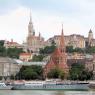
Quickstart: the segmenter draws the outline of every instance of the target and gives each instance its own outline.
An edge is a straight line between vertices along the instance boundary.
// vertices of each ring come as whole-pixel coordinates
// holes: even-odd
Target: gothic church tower
[[[32,45],[32,39],[35,35],[35,32],[33,26],[31,13],[30,11],[30,20],[28,26],[28,34],[27,41],[27,45],[30,46]]]

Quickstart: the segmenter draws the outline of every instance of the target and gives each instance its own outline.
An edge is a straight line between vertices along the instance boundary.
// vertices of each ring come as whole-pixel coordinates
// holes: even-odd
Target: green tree
[[[87,80],[91,79],[93,75],[92,72],[93,71],[89,71],[85,69],[84,65],[76,63],[75,63],[71,66],[70,73],[70,79],[73,80]]]
[[[66,52],[70,53],[74,52],[73,46],[66,46]]]
[[[49,72],[47,76],[49,77],[47,78],[59,78],[59,73],[60,73],[59,69],[55,68],[56,69],[53,69]]]
[[[26,80],[33,79],[37,79],[38,74],[37,73],[33,71],[34,70],[30,68],[26,68],[22,73],[22,75]]]
[[[79,77],[79,80],[88,80],[92,79],[93,75],[92,71],[89,71],[85,69],[86,70],[83,70]]]
[[[0,56],[6,56],[6,48],[2,46],[0,46]]]
[[[55,69],[51,69],[49,73],[47,75],[48,78],[57,78],[64,79],[64,71],[61,70],[57,68],[53,68]]]
[[[56,46],[55,42],[53,41],[52,40],[51,46],[47,46],[43,48],[40,49],[39,53],[45,55],[50,54],[55,50]]]
[[[65,76],[65,75],[64,71],[60,71],[60,75],[59,73],[60,79],[62,79],[63,80]]]
[[[85,47],[85,52],[88,53],[92,54],[95,53],[95,46],[91,46],[93,47],[90,46],[86,48]]]
[[[0,40],[0,56],[6,56],[6,48],[4,46],[4,40]]]
[[[85,49],[79,48],[73,48],[73,46],[66,46],[66,52],[71,53],[76,52],[80,53],[84,53],[85,51]]]
[[[23,52],[24,52],[22,48],[8,48],[7,51],[7,56],[11,57],[12,58],[17,58],[18,59],[19,58],[19,54]]]
[[[73,52],[84,53],[84,49],[79,48],[75,48],[73,51]]]
[[[32,65],[30,66],[22,66],[22,67],[19,72],[16,76],[16,78],[29,80],[32,79],[43,79],[43,71],[42,66]]]
[[[0,40],[0,46],[4,47],[4,40]]]
[[[35,62],[43,61],[44,55],[34,55],[32,59],[32,61],[37,61]]]

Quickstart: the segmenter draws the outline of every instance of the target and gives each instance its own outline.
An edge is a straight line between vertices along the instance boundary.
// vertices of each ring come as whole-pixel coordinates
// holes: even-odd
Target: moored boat
[[[95,89],[95,81],[90,81],[89,84],[89,88],[91,89]]]
[[[84,83],[82,82],[83,83],[79,82],[75,83],[77,82],[69,82],[65,83],[67,82],[63,82],[49,81],[30,81],[32,82],[27,82],[20,84],[15,84],[12,89],[19,90],[89,90],[88,84],[89,85],[88,83]]]
[[[0,82],[0,90],[11,90],[12,88],[12,86],[11,85],[7,85],[3,82]]]

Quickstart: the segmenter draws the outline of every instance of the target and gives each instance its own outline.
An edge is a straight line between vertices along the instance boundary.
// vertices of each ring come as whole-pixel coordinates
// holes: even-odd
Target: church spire
[[[28,36],[32,36],[30,35],[34,36],[35,34],[35,32],[33,26],[32,20],[31,11],[30,12],[30,18],[28,28]]]
[[[30,19],[29,23],[32,23],[32,19],[31,10],[30,11]]]
[[[65,43],[64,38],[63,27],[63,23],[62,26],[62,30],[60,38],[60,46],[59,46],[62,52],[65,52]]]

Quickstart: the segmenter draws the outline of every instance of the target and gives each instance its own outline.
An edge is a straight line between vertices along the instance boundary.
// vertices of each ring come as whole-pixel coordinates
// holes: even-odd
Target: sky
[[[51,37],[55,35],[59,35],[61,34],[62,24],[63,24],[64,33],[65,35],[78,34],[82,35],[86,37],[88,36],[88,33],[91,28],[95,37],[95,0],[0,0],[0,40],[9,40],[13,39],[19,43],[25,42],[28,34],[28,25],[29,21],[30,11],[31,9],[32,19],[32,20],[36,35],[38,35],[40,31],[41,35],[45,38],[46,41],[49,37]]]

